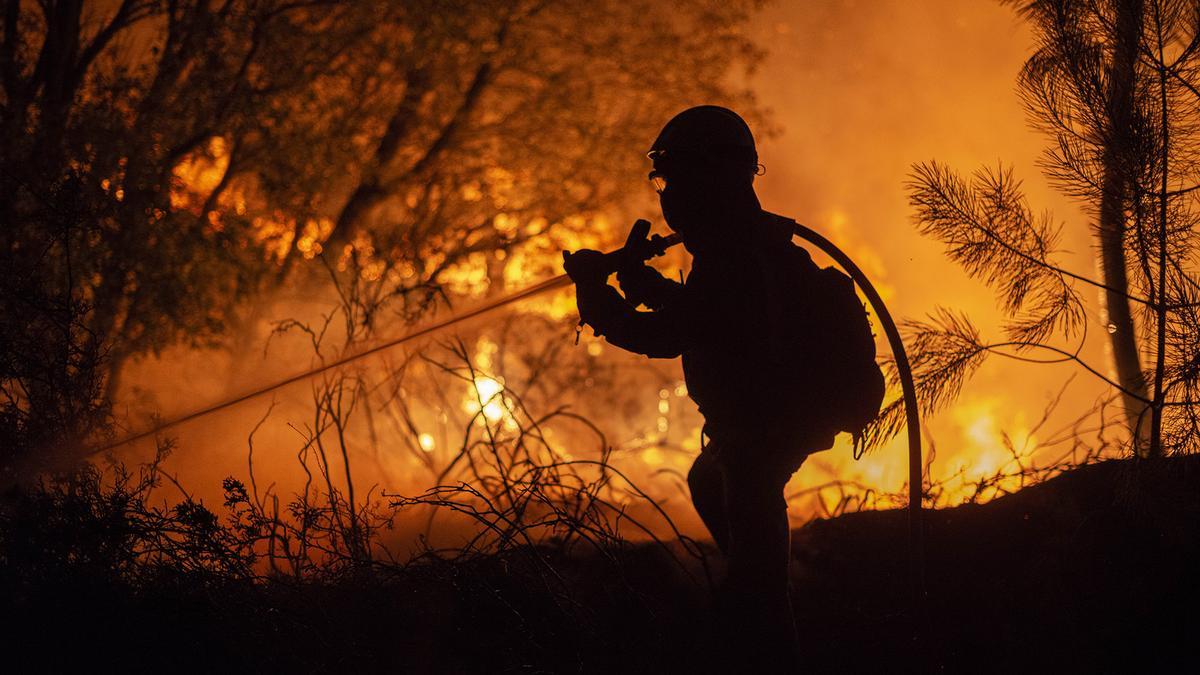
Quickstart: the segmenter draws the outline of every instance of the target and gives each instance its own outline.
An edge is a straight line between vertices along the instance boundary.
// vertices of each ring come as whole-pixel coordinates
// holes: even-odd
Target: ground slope
[[[656,546],[638,544],[613,559],[581,552],[542,551],[462,561],[436,561],[324,583],[252,584],[192,574],[160,574],[132,583],[107,571],[68,561],[0,568],[0,605],[9,621],[0,638],[11,672],[122,669],[194,672],[713,672],[724,643],[697,562],[682,567]],[[1152,462],[1111,462],[1088,466],[990,503],[930,512],[927,520],[924,617],[917,622],[911,609],[907,515],[902,512],[866,512],[813,523],[794,533],[794,603],[809,672],[1153,672],[1194,669],[1200,554],[1200,457]]]
[[[1154,672],[1174,669],[1182,659],[1195,660],[1200,549],[1200,457],[1149,462],[1115,461],[1084,467],[983,505],[967,505],[928,513],[925,580],[924,663],[953,672]],[[907,528],[903,514],[877,511],[817,522],[795,534],[795,553],[803,565],[796,576],[796,607],[809,651],[819,669],[880,670],[883,663],[913,662],[901,639],[907,629]]]

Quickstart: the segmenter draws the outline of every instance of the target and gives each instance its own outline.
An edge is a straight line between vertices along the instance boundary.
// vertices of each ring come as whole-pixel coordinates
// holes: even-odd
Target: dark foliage
[[[300,581],[284,575],[249,578],[238,555],[209,555],[201,566],[173,556],[130,558],[131,541],[174,541],[193,552],[224,550],[241,536],[223,519],[188,501],[152,518],[130,482],[120,489],[99,487],[96,474],[86,472],[5,497],[0,515],[0,593],[12,622],[2,641],[19,671],[175,667],[186,671],[615,672],[710,672],[720,664],[722,644],[707,592],[690,581],[667,551],[655,544],[629,545],[609,556],[583,549],[568,554],[551,546],[516,545],[500,553],[462,557],[430,554],[405,565],[374,565],[370,571]],[[943,669],[952,672],[1159,670],[1184,655],[1197,622],[1190,610],[1200,596],[1187,571],[1200,561],[1198,463],[1188,458],[1145,462],[1110,462],[1089,466],[992,502],[934,512],[929,518],[929,619],[914,655],[908,602],[904,515],[899,511],[864,512],[813,523],[795,534],[794,596],[807,666],[817,671],[888,672]]]

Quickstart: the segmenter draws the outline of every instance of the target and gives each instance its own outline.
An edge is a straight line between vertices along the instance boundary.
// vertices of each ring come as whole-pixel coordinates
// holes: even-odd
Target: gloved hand
[[[563,251],[564,270],[578,286],[586,286],[605,285],[609,276],[612,272],[610,260],[601,252],[589,249],[582,249],[575,252]]]
[[[657,270],[645,264],[621,266],[617,271],[617,279],[621,289],[628,301],[635,306],[644,305],[652,309],[658,309],[664,302],[664,295],[669,291],[669,287],[674,287],[679,285],[666,278]]]

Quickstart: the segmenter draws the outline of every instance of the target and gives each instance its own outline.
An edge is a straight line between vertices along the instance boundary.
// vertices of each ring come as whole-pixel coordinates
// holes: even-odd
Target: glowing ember
[[[421,433],[418,438],[419,446],[426,452],[432,452],[435,447],[435,440],[431,434],[427,433]]]
[[[504,385],[496,379],[482,375],[476,377],[473,382],[473,391],[469,391],[463,407],[468,413],[475,414],[481,411],[489,422],[498,422],[506,416],[507,412],[501,394]]]

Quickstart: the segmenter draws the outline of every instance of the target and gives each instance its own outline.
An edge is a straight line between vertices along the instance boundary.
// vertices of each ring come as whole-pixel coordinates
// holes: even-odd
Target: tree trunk
[[[1125,238],[1126,226],[1125,207],[1129,193],[1130,181],[1127,161],[1131,145],[1131,118],[1138,48],[1143,18],[1142,0],[1117,0],[1113,61],[1110,70],[1108,97],[1109,138],[1104,153],[1104,175],[1099,217],[1100,256],[1106,289],[1105,296],[1113,360],[1119,382],[1124,389],[1123,403],[1135,451],[1141,455],[1148,450],[1149,420],[1145,419],[1148,395],[1146,380],[1140,362],[1135,327],[1129,303]]]
[[[1167,323],[1167,299],[1166,276],[1168,236],[1168,191],[1170,148],[1170,121],[1169,117],[1170,103],[1166,86],[1167,67],[1164,55],[1164,31],[1161,5],[1156,4],[1154,10],[1157,39],[1159,92],[1161,145],[1160,152],[1161,194],[1159,198],[1158,263],[1158,278],[1152,298],[1156,317],[1156,348],[1153,395],[1153,406],[1151,415],[1149,457],[1162,456],[1162,417],[1164,397],[1164,379]]]

